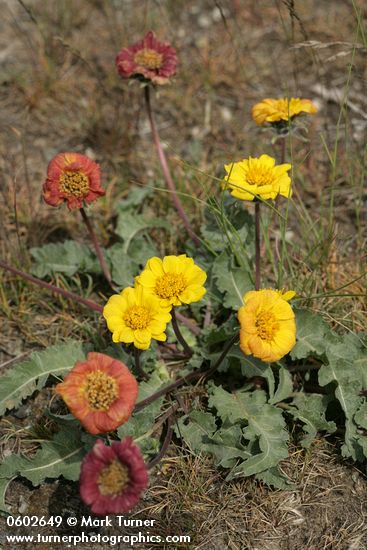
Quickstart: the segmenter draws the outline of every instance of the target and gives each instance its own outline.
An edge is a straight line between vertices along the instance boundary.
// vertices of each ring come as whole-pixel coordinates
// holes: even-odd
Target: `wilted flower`
[[[244,305],[238,310],[238,319],[240,323],[240,347],[244,354],[248,355],[252,355],[266,362],[274,362],[279,360],[293,348],[296,342],[296,326],[294,313],[288,302],[294,295],[293,291],[284,293],[270,289],[265,289],[261,290],[248,292],[243,296]]]
[[[285,98],[278,99],[266,98],[252,107],[252,115],[255,122],[259,125],[278,123],[290,120],[297,116],[305,113],[312,114],[317,113],[317,109],[310,99],[290,98],[291,99]]]
[[[78,362],[62,382],[56,386],[55,390],[63,399],[74,416],[78,419],[88,432],[94,435],[112,431],[127,421],[131,415],[135,404],[138,392],[138,383],[127,367],[122,362],[100,353],[90,352],[87,356],[87,360]]]
[[[151,343],[151,339],[162,341],[166,341],[166,336],[165,332],[167,323],[171,321],[171,316],[169,312],[172,307],[162,307],[158,298],[145,290],[141,285],[135,288],[127,287],[121,293],[111,296],[104,308],[103,315],[107,322],[107,326],[112,333],[113,342],[133,343],[135,347],[144,350],[148,349]]]
[[[85,504],[89,505],[93,513],[99,515],[117,514],[127,512],[133,508],[139,501],[141,493],[148,487],[148,472],[139,448],[133,442],[132,437],[127,437],[120,442],[114,441],[111,446],[106,446],[101,440],[97,440],[93,448],[85,457],[82,463],[80,478],[80,495]]]
[[[258,197],[265,200],[270,199],[275,199],[279,194],[288,198],[292,195],[291,184],[291,180],[287,173],[291,168],[291,164],[283,164],[275,166],[275,159],[267,155],[263,154],[258,158],[253,158],[245,159],[239,162],[229,164],[224,166],[227,173],[222,188],[231,190],[231,195],[239,199],[252,201]]]
[[[177,61],[176,50],[168,43],[158,41],[152,31],[148,31],[144,39],[128,47],[121,50],[117,56],[116,61],[117,68],[120,75],[125,78],[134,77],[139,78],[146,82],[150,81],[154,84],[164,84],[168,82],[170,77],[174,75],[176,71]]]
[[[195,264],[193,259],[184,254],[177,256],[171,255],[163,258],[163,260],[157,257],[149,259],[142,273],[136,279],[136,283],[142,286],[153,295],[159,298],[161,305],[166,306],[177,306],[201,300],[206,292],[204,285],[207,277],[205,272]]]
[[[99,165],[85,155],[67,152],[58,154],[50,161],[47,171],[47,179],[43,186],[43,197],[46,203],[52,206],[57,206],[64,202],[66,202],[69,209],[82,208],[84,201],[88,204],[92,202],[105,194],[100,182],[100,169]]]

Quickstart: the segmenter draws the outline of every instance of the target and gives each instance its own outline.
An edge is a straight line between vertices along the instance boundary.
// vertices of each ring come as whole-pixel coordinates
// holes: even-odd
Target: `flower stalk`
[[[196,247],[200,247],[200,241],[193,230],[179,198],[173,181],[171,175],[165,154],[161,142],[151,106],[150,95],[150,89],[148,85],[144,87],[145,93],[145,101],[153,138],[157,151],[163,174],[168,190],[171,192],[174,205],[187,231],[194,243]]]
[[[260,248],[260,202],[256,200],[255,205],[255,289],[258,290],[260,289],[261,281],[261,271]]]
[[[178,341],[182,346],[187,357],[191,357],[193,354],[193,352],[183,336],[179,328],[175,311],[174,306],[171,311],[172,321],[172,325],[176,336]]]
[[[94,230],[91,221],[83,207],[81,207],[80,211],[83,221],[85,224],[89,233],[91,239],[100,265],[103,273],[105,277],[111,288],[114,288],[112,281],[111,275],[104,256],[100,246]]]
[[[149,378],[147,374],[142,367],[141,364],[140,358],[141,354],[141,350],[140,350],[134,346],[134,354],[135,366],[136,370],[139,374],[143,380],[147,381]]]

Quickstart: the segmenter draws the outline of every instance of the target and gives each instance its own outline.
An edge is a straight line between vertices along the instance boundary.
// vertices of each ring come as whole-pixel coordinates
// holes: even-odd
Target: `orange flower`
[[[112,431],[127,421],[131,415],[135,404],[138,392],[138,383],[127,367],[122,362],[100,353],[90,352],[87,356],[87,360],[83,362],[77,362],[69,374],[65,377],[64,381],[56,386],[55,392],[61,395],[73,415],[78,419],[88,432],[94,435]]]
[[[47,171],[47,179],[43,186],[43,197],[46,203],[52,206],[57,206],[64,202],[66,202],[69,209],[82,208],[84,200],[88,204],[92,202],[105,194],[100,182],[100,169],[99,165],[85,155],[67,152],[58,154],[50,161]]]

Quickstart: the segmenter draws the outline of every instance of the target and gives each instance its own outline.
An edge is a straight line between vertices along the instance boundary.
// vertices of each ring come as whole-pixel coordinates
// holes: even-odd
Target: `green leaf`
[[[295,346],[291,351],[290,355],[293,360],[298,359],[302,359],[311,356],[320,356],[325,353],[327,345],[328,338],[331,338],[331,330],[320,315],[316,315],[305,309],[295,309],[297,330],[297,341]]]
[[[279,371],[279,381],[277,389],[273,397],[269,398],[269,403],[275,404],[286,399],[290,397],[293,391],[293,382],[292,377],[290,373],[284,366],[280,366]]]
[[[355,414],[354,417],[355,422],[364,429],[367,430],[367,403],[363,402]]]
[[[115,233],[124,241],[123,251],[126,255],[133,239],[140,233],[148,229],[155,228],[164,228],[168,231],[173,230],[170,224],[164,220],[154,219],[149,219],[142,215],[133,214],[129,212],[123,211],[118,217]]]
[[[268,384],[268,388],[270,399],[274,398],[275,385],[275,381],[273,371],[270,365],[261,361],[261,360],[251,356],[245,356],[241,350],[237,348],[232,348],[228,354],[229,357],[237,357],[240,361],[242,375],[247,378],[262,377],[266,379]]]
[[[5,502],[6,492],[10,483],[16,477],[14,476],[15,477],[5,478],[0,478],[0,512],[5,512],[5,513],[10,515],[11,511],[8,507]]]
[[[253,285],[251,277],[248,271],[243,268],[233,267],[232,268],[230,258],[227,253],[223,253],[216,258],[213,264],[213,276],[216,282],[218,288],[224,295],[223,305],[228,308],[237,309],[243,305],[243,295],[248,291],[252,289]]]
[[[241,427],[237,424],[234,425],[231,424],[222,426],[210,439],[210,442],[203,445],[203,449],[212,454],[216,459],[217,465],[226,468],[232,468],[237,464],[239,459],[246,459],[252,456],[251,454],[242,443],[243,435]],[[232,479],[231,471],[226,478],[226,480]]]
[[[333,382],[337,384],[335,391],[335,396],[338,400],[344,412],[346,418],[345,427],[345,443],[342,448],[342,452],[344,456],[350,456],[355,460],[361,461],[365,458],[363,448],[360,443],[360,434],[358,433],[357,426],[354,421],[354,416],[365,399],[360,394],[362,387],[362,381],[360,377],[358,368],[348,361],[341,359],[335,359],[331,353],[328,356],[330,363],[321,367],[318,374],[320,386],[325,386]]]
[[[97,260],[91,249],[86,245],[69,240],[62,243],[53,243],[47,244],[41,247],[35,247],[30,249],[30,253],[34,260],[31,271],[34,275],[40,278],[57,273],[62,273],[66,275],[71,276],[78,272],[99,273],[101,269]]]
[[[209,387],[209,407],[214,407],[222,421],[224,422],[228,420],[232,423],[240,421],[248,421],[252,414],[256,414],[266,403],[266,396],[265,392],[258,390],[252,393],[238,391],[230,393],[225,390],[220,386],[215,386],[212,383]]]
[[[85,353],[83,350],[83,344],[79,342],[71,341],[55,346],[53,346],[46,350],[33,353],[28,360],[19,364],[14,367],[1,377],[0,394],[0,415],[4,413],[7,409],[11,409],[19,405],[22,400],[30,395],[36,390],[40,390],[45,384],[49,375],[59,376],[69,371],[74,365],[76,361],[84,359]]]
[[[325,431],[328,433],[333,433],[336,429],[336,424],[332,421],[327,421],[325,417],[326,410],[328,405],[332,399],[332,397],[327,395],[311,394],[305,394],[300,392],[292,399],[292,409],[289,409],[290,414],[295,418],[299,420],[304,424],[303,429],[306,433],[300,444],[305,448],[309,448],[319,431]]]
[[[296,487],[294,483],[293,483],[286,477],[280,472],[278,467],[273,467],[266,470],[256,475],[256,479],[261,481],[278,489],[285,490],[294,490]]]
[[[209,391],[212,395],[209,399],[209,406],[216,408],[220,417],[226,422],[227,418],[230,422],[245,421],[249,424],[243,430],[244,437],[251,443],[257,442],[260,451],[241,463],[233,469],[232,476],[245,475],[247,476],[258,473],[277,465],[280,461],[288,456],[288,436],[284,419],[280,409],[266,403],[266,395],[264,391],[246,392],[235,392],[231,394],[219,387],[211,386]]]
[[[176,434],[184,439],[188,446],[195,451],[200,452],[204,450],[204,443],[212,436],[216,429],[216,424],[214,416],[207,412],[197,411],[193,411],[189,414],[179,419],[175,428]]]
[[[130,187],[128,197],[118,203],[116,209],[118,213],[123,212],[127,210],[133,210],[137,207],[141,206],[145,198],[152,194],[153,190],[149,187],[135,186]]]
[[[121,287],[134,286],[134,277],[139,274],[140,270],[144,267],[148,259],[158,253],[156,248],[152,243],[148,243],[144,236],[137,236],[130,244],[128,253],[126,253],[124,244],[120,242],[113,245],[113,246],[106,250],[106,255],[111,265],[111,273],[113,281]]]
[[[0,467],[0,478],[10,478],[19,475],[31,481],[34,486],[38,485],[47,478],[55,479],[62,475],[64,478],[75,481],[79,478],[80,469],[80,465],[85,453],[84,445],[81,441],[81,433],[79,429],[73,429],[69,427],[61,430],[56,434],[52,440],[44,442],[36,454],[32,459],[15,455],[12,455],[5,460]]]

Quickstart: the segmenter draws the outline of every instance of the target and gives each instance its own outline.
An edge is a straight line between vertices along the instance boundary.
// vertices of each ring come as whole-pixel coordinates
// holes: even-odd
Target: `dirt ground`
[[[300,277],[310,284],[314,293],[344,285],[356,277],[365,261],[366,232],[365,147],[367,134],[366,49],[361,28],[366,28],[367,10],[364,2],[344,0],[107,0],[0,0],[0,122],[2,133],[0,144],[0,258],[27,271],[30,267],[29,248],[66,239],[86,240],[81,224],[65,209],[46,208],[40,193],[48,161],[59,151],[76,150],[95,158],[102,166],[107,202],[93,206],[93,216],[103,245],[110,243],[114,202],[127,194],[130,183],[154,184],[160,177],[139,87],[120,81],[113,62],[120,48],[140,38],[150,28],[177,48],[180,64],[174,83],[161,89],[154,101],[159,127],[180,191],[204,199],[208,184],[199,186],[194,169],[220,177],[226,162],[263,153],[279,155],[279,144],[270,145],[268,134],[254,125],[250,115],[252,105],[262,98],[289,95],[312,98],[320,112],[310,120],[307,141],[298,141],[292,157],[297,167],[297,198],[322,234],[331,186],[334,190],[333,236],[325,234],[323,247],[313,248],[309,218],[297,219],[296,212],[290,212],[290,238],[308,247],[307,254],[293,253]],[[341,459],[338,440],[328,443],[320,438],[309,452],[294,448],[282,467],[296,485],[292,491],[272,490],[250,478],[227,483],[222,472],[215,471],[208,458],[194,456],[189,450],[173,446],[167,459],[153,471],[151,484],[140,507],[130,517],[156,520],[153,534],[189,535],[192,541],[175,547],[192,549],[311,550],[364,550],[367,546],[365,465],[358,467]],[[39,290],[13,276],[0,272],[0,373],[36,349],[42,349],[69,337],[86,339],[103,324],[97,316]],[[89,513],[81,507],[77,485],[61,480],[34,488],[21,480],[13,481],[6,497],[13,514],[77,515]],[[47,388],[1,420],[1,457],[10,452],[31,453],[25,428],[40,421],[49,392]],[[362,298],[346,300],[328,299],[313,305],[336,328],[358,331],[365,330],[366,314]],[[168,200],[160,193],[153,200],[157,213],[182,231]],[[184,203],[198,228],[201,215],[198,204],[187,199]],[[339,143],[336,167],[330,163],[325,143],[332,149],[337,134]],[[102,303],[108,294],[103,286],[96,286],[91,297]],[[176,242],[158,243],[162,251],[176,252]],[[360,280],[348,288],[359,295],[365,288]],[[4,518],[0,518],[0,535],[9,534]],[[134,548],[175,548],[163,545],[138,545]],[[102,534],[122,534],[114,529],[100,528]],[[36,547],[61,548],[47,543]],[[82,548],[107,548],[96,544]]]

